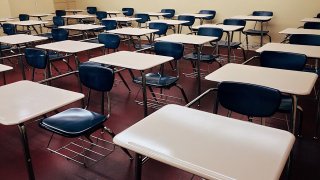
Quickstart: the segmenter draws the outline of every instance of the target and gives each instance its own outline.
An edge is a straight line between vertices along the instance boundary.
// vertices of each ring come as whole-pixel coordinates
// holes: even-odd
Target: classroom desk
[[[143,103],[144,107],[144,117],[148,116],[147,105],[146,80],[145,74],[145,70],[146,70],[151,68],[173,60],[173,58],[171,57],[163,56],[152,54],[139,53],[135,52],[127,51],[121,51],[117,52],[97,57],[90,59],[90,61],[91,61],[103,64],[116,66],[130,69],[137,70],[141,72],[142,80]]]
[[[86,24],[74,24],[72,25],[60,26],[59,28],[70,30],[80,31],[83,35],[84,40],[85,39],[88,38],[88,32],[91,31],[104,28],[105,26],[100,25]]]
[[[170,13],[156,12],[139,12],[139,14],[147,14],[151,17],[158,17],[156,18],[160,19],[160,17],[165,15],[169,15]]]
[[[244,26],[229,25],[217,24],[203,24],[205,25],[196,26],[191,28],[197,30],[202,27],[208,27],[219,28],[223,29],[223,31],[227,33],[228,52],[228,61],[230,64],[230,54],[231,50],[230,45],[231,40],[230,33],[231,33],[238,30],[242,29]]]
[[[181,26],[181,24],[189,22],[190,21],[179,20],[163,19],[160,20],[152,20],[147,22],[147,24],[152,23],[165,23],[169,25],[169,26],[173,26],[177,25],[178,27],[178,34]],[[176,29],[173,29],[174,33],[176,33]]]
[[[50,13],[52,14],[48,13],[45,13],[41,14],[32,14],[28,16],[33,17],[39,18],[37,19],[40,21],[42,21],[42,18],[45,17],[49,16],[53,16],[55,14]]]
[[[21,136],[23,147],[26,165],[28,171],[29,179],[31,180],[35,179],[31,159],[29,148],[27,135],[26,131],[25,122],[33,119],[64,106],[81,99],[85,96],[79,93],[48,86],[33,82],[29,81],[19,81],[14,83],[13,83],[0,87],[0,99],[6,103],[1,103],[0,108],[0,112],[1,116],[0,120],[0,124],[5,125],[18,125],[19,131]]]
[[[142,160],[141,154],[151,158],[207,179],[232,180],[252,180],[263,179],[268,180],[275,179],[279,179],[287,160],[295,140],[295,137],[289,132],[234,119],[177,105],[170,104],[157,111],[115,136],[113,140],[119,146],[124,147],[137,153],[136,158],[136,180],[141,179]]]
[[[117,16],[118,14],[122,14],[122,11],[108,10],[106,11],[110,18],[111,18],[111,15]]]
[[[320,30],[318,29],[312,29],[296,28],[287,28],[279,32],[281,34],[285,34],[289,35],[296,34],[305,34],[316,35],[320,35]]]
[[[10,66],[4,65],[5,64],[0,64],[0,72],[2,72],[4,83],[5,85],[6,83],[5,72],[14,69]]]
[[[64,11],[71,13],[75,15],[76,14],[84,11],[85,10],[77,9],[69,9]]]
[[[203,36],[194,35],[178,34],[171,34],[171,35],[160,37],[155,39],[155,41],[164,41],[180,43],[194,45],[195,47],[197,52],[197,56],[198,60],[196,61],[197,75],[198,91],[198,95],[202,94],[201,93],[201,88],[200,69],[200,62],[201,46],[205,45],[204,44],[217,39],[217,37]]]
[[[26,75],[25,74],[23,62],[22,55],[23,55],[21,50],[21,46],[25,44],[39,41],[46,40],[49,38],[43,37],[30,35],[24,34],[17,34],[15,35],[5,36],[1,36],[0,39],[0,45],[1,47],[1,43],[12,45],[17,47],[18,53],[20,54],[19,63],[21,68],[22,74],[23,79],[26,79]]]
[[[253,15],[246,16],[241,15],[237,16],[234,16],[230,18],[233,19],[242,19],[248,21],[255,21],[260,22],[260,26],[261,32],[264,30],[263,29],[263,22],[266,22],[271,20],[272,18],[272,16],[251,16]],[[261,33],[260,38],[260,46],[264,45],[263,44],[263,34],[264,33]]]
[[[122,28],[121,23],[127,23],[133,21],[135,21],[140,19],[142,18],[127,17],[108,17],[110,18],[105,18],[102,20],[113,20],[117,21],[118,25],[121,29],[121,26]]]
[[[129,28],[123,28],[111,30],[107,31],[107,33],[117,34],[120,35],[124,35],[129,36],[131,41],[133,42],[133,36],[139,37],[138,38],[139,44],[139,48],[141,48],[141,36],[142,36],[146,35],[151,34],[158,31],[157,29],[138,28],[133,28],[127,27]]]
[[[303,22],[315,22],[320,23],[320,18],[305,18],[299,21]]]
[[[210,14],[206,14],[192,13],[184,13],[182,14],[174,15],[177,17],[181,15],[188,16],[193,16],[197,19],[200,19],[200,25],[202,25],[204,20],[204,18],[206,18],[214,15]]]
[[[27,21],[9,21],[6,23],[14,24],[12,25],[19,26],[27,26],[28,30],[30,26],[33,28],[37,35],[38,34],[39,34],[36,28],[34,27],[38,25],[40,28],[40,33],[42,33],[42,26],[43,24],[47,24],[49,22],[45,21],[29,20]]]
[[[82,22],[83,19],[96,18],[96,16],[92,15],[77,14],[72,14],[74,15],[68,15],[62,16],[62,17],[67,19],[66,24],[68,24],[68,20],[71,19],[75,19],[79,22]]]
[[[316,82],[318,75],[314,73],[297,71],[283,70],[284,69],[267,68],[263,67],[246,65],[229,63],[215,71],[205,77],[206,80],[218,82],[227,81],[241,82],[246,83],[255,84],[259,85],[273,88],[278,90],[284,93],[290,94],[293,98],[293,127],[292,131],[295,135],[296,110],[297,106],[297,95],[309,95],[311,92]]]

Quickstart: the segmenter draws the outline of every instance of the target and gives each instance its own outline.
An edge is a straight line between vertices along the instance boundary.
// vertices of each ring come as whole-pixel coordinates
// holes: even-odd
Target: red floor
[[[134,179],[134,161],[130,161],[124,153],[118,148],[110,155],[92,167],[86,168],[47,151],[46,146],[50,136],[50,133],[38,127],[37,122],[27,124],[27,130],[31,153],[36,179],[54,180],[61,179],[82,179],[95,180],[99,179],[120,180]],[[304,111],[303,138],[297,138],[293,151],[293,165],[291,179],[320,179],[320,142],[312,139],[315,125],[316,109],[316,102],[311,95],[307,97],[301,97],[299,103],[303,107]],[[140,87],[130,81],[129,75],[125,70],[124,75],[132,90],[130,94],[122,83],[116,85],[111,92],[112,106],[112,113],[110,118],[105,124],[115,132],[118,133],[143,118],[143,109],[135,101],[136,95]],[[18,130],[17,126],[4,126],[0,125],[0,145],[1,149],[0,158],[0,179],[27,179],[27,173],[24,162],[24,158]],[[192,174],[183,171],[169,166],[153,160],[149,160],[144,164],[142,175],[143,179],[161,180],[166,179],[179,180],[192,178]],[[191,72],[191,65],[187,62],[182,60],[180,84],[184,87],[190,100],[196,97],[196,83],[195,79],[187,78],[181,73],[186,72]],[[70,90],[79,91],[76,76],[70,76],[53,82],[52,85],[58,87]],[[21,74],[17,64],[14,64],[14,70],[7,73],[8,84],[22,79]],[[200,109],[206,111],[211,111],[212,107],[213,97],[209,97],[202,101]],[[284,122],[280,122],[276,120],[268,120],[266,125],[283,129],[286,127]],[[91,110],[99,111],[99,96],[94,93]],[[216,85],[214,83],[202,80],[202,91]],[[164,91],[182,98],[178,89],[173,88],[169,90]],[[55,141],[55,145],[64,142],[64,138],[56,136]],[[81,61],[87,61],[87,55],[85,52],[80,54]],[[80,107],[80,101],[64,108],[73,107]],[[219,67],[213,63],[210,67],[211,72]],[[96,56],[101,54],[101,50],[95,50],[92,54]],[[40,80],[42,76],[39,71],[36,78]],[[234,115],[233,117],[245,119],[245,117],[238,115]],[[27,73],[29,79],[32,77],[29,69]],[[226,114],[226,110],[221,110],[219,114]],[[202,69],[208,69],[207,65],[203,65]],[[59,68],[66,69],[64,66],[59,64]],[[141,100],[141,93],[137,96]],[[199,154],[201,149],[206,147],[199,147]],[[198,176],[193,179],[200,179]],[[149,108],[149,112],[154,111]],[[126,45],[121,48],[125,49]],[[7,61],[6,64],[11,65]],[[259,123],[258,119],[255,123]]]

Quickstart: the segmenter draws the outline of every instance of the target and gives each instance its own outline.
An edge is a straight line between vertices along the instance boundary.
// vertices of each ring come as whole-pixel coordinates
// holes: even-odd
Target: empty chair
[[[141,28],[142,26],[142,24],[146,24],[147,21],[150,21],[150,18],[148,14],[142,13],[137,13],[139,14],[135,14],[136,19],[137,18],[141,18],[135,21],[139,22],[138,23],[138,27]],[[146,27],[146,26],[147,25],[143,26]]]
[[[158,31],[153,33],[154,35],[158,35],[160,37],[164,35],[165,36],[167,32],[168,28],[168,24],[164,23],[156,22],[151,22],[153,23],[149,23],[149,29],[157,29]],[[152,41],[154,39],[153,37]]]
[[[52,36],[54,41],[63,41],[68,39],[69,32],[67,31],[69,30],[58,28],[53,28],[52,31]]]
[[[30,18],[28,14],[19,14],[19,20],[22,21],[28,21]]]
[[[188,21],[188,22],[181,24],[181,27],[179,31],[178,29],[178,33],[181,33],[182,32],[182,28],[183,26],[187,26],[191,32],[192,34],[193,30],[192,32],[192,27],[195,21],[195,17],[194,16],[184,15],[179,15],[178,18],[178,20],[181,20]]]
[[[211,16],[206,17],[202,18],[200,23],[200,24],[204,23],[202,21],[205,20],[212,21],[214,18],[216,14],[216,11],[214,10],[201,10],[200,9],[199,14],[210,14]]]
[[[65,25],[65,21],[63,17],[59,16],[54,16],[53,19],[53,24],[49,25],[45,25],[45,27],[50,29],[57,28],[61,26],[64,26]],[[43,36],[50,38],[48,39],[52,39],[52,33],[50,32],[46,33],[40,35]]]
[[[87,7],[86,10],[87,8],[87,13],[91,15],[96,15],[97,11],[97,7]],[[84,19],[83,18],[82,23],[87,24],[95,23],[95,20],[93,19]]]
[[[106,11],[97,11],[96,14],[97,19],[100,21],[101,24],[102,19],[107,18],[108,15]]]
[[[47,71],[47,66],[49,59],[47,52],[44,50],[33,48],[26,48],[25,51],[25,58],[28,65],[32,67],[32,81],[34,81],[35,77],[35,70],[38,69],[43,70],[45,79],[51,76],[49,71]]]
[[[5,24],[2,24],[2,27],[4,34],[8,35],[23,34],[29,34],[32,33],[28,30],[19,30],[19,31],[17,30],[15,25],[7,23],[3,23]]]
[[[304,23],[304,24],[303,28],[306,29],[320,29],[320,23],[316,22],[308,22]]]
[[[114,20],[110,20],[106,19],[101,21],[101,25],[105,26],[104,30],[106,31],[113,30],[117,28],[117,21]]]
[[[316,18],[320,18],[320,13],[318,13],[316,17]]]
[[[98,142],[108,143],[103,139],[92,136],[93,133],[99,129],[110,134],[112,138],[116,135],[108,128],[104,124],[110,117],[111,104],[109,94],[113,86],[114,80],[114,71],[99,64],[88,62],[90,63],[84,63],[79,66],[79,77],[82,84],[88,88],[89,88],[87,105],[85,109],[79,108],[71,108],[50,117],[42,119],[39,125],[46,130],[52,132],[52,134],[47,149],[69,159],[87,166],[97,162],[112,152],[114,150],[109,151],[105,154],[101,154],[101,149],[99,152],[99,157],[93,160],[88,157],[97,148],[102,147]],[[79,145],[81,151],[74,156],[62,153],[69,150],[69,146],[67,145],[59,149],[55,150],[49,146],[54,134],[57,134],[67,138],[75,138],[82,137],[79,144],[75,141],[68,145],[72,146],[75,143]],[[102,93],[101,100],[101,112],[99,113],[87,110],[89,106],[91,94],[92,90]],[[105,114],[104,104],[105,94],[107,94],[107,99],[108,103],[107,108],[108,112]],[[126,149],[122,148],[122,149],[132,160],[132,157]],[[88,140],[88,148],[83,145],[85,140]],[[93,163],[88,163],[91,159]],[[109,142],[113,145],[115,144]]]
[[[60,16],[61,17],[66,15],[66,11],[64,10],[56,10],[55,12],[56,16]]]
[[[271,37],[268,33],[270,32],[267,30],[267,26],[262,30],[263,29],[258,29],[256,28],[257,24],[257,21],[256,21],[253,29],[248,29],[243,31],[243,32],[246,36],[246,39],[247,49],[249,48],[248,43],[248,36],[260,36],[261,38],[265,36],[268,36],[269,38],[269,42],[271,42]],[[273,12],[269,11],[255,11],[251,14],[254,16],[273,16]],[[260,23],[266,23],[269,21],[260,21]],[[262,44],[262,40],[260,44],[261,46]],[[263,27],[263,24],[260,25]]]
[[[133,16],[134,12],[134,9],[133,8],[125,7],[127,8],[122,8],[123,15],[127,17],[129,16]]]
[[[168,14],[163,15],[164,18],[168,19],[172,19],[174,17],[175,13],[175,9],[163,9],[162,8],[161,13],[170,13]]]

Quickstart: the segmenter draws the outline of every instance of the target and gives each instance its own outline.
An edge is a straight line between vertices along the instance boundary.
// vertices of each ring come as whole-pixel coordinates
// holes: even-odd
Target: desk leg
[[[317,100],[317,113],[316,120],[315,133],[313,138],[316,139],[318,139],[318,135],[320,120],[320,100],[318,97]]]
[[[78,71],[79,69],[80,61],[77,55],[78,54],[74,54],[75,61],[76,65],[76,70]],[[83,93],[82,85],[80,80],[80,76],[78,72],[78,81],[78,82],[81,94],[82,93]],[[82,98],[81,102],[82,104],[83,109],[85,106],[84,98]]]
[[[261,22],[261,29],[260,42],[260,47],[262,47],[263,43],[263,23],[261,20],[260,24]]]
[[[147,100],[146,85],[146,79],[145,72],[143,71],[141,71],[142,81],[142,85],[143,99],[144,113],[144,117],[148,116],[147,104]]]
[[[33,24],[32,27],[36,33],[36,34],[40,34],[39,33]],[[42,32],[42,28],[41,28],[40,28],[41,34]],[[42,26],[40,24],[40,27]],[[29,27],[28,28],[29,30]]]
[[[26,132],[26,129],[23,123],[21,124],[18,125],[18,126],[20,133],[23,146],[25,158],[25,160],[28,172],[29,180],[34,180],[35,178],[32,165],[30,153],[29,149],[28,140]]]
[[[198,88],[198,92],[197,96],[199,96],[201,93],[201,79],[200,75],[201,77],[200,68],[200,54],[201,54],[200,50],[200,46],[195,47],[197,48],[197,63],[196,61],[197,75]],[[198,102],[198,106],[200,106],[200,99]]]
[[[292,108],[293,111],[292,114],[292,132],[294,136],[295,134],[296,124],[296,120],[297,104],[297,99],[296,95],[292,95],[292,102],[293,100],[292,104],[293,108],[292,106],[293,110]]]
[[[19,62],[22,73],[23,80],[26,80],[26,76],[24,68],[23,59],[21,55],[19,57]],[[21,49],[20,45],[17,45],[18,53],[19,54],[21,54]]]
[[[141,180],[142,164],[142,156],[140,154],[136,153],[135,162],[135,180]]]
[[[228,31],[226,31],[227,35],[228,50],[228,63],[232,62],[231,61],[230,57],[231,51],[230,42],[231,44],[230,40],[231,42],[230,32]]]

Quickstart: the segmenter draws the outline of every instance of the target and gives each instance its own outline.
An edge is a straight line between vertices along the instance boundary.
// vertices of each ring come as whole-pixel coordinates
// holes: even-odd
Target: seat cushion
[[[201,54],[200,57],[200,62],[208,63],[212,63],[217,60],[217,59],[219,56],[220,55],[206,54]],[[197,53],[193,52],[195,53],[191,53],[184,56],[184,59],[189,60],[196,61],[198,60],[198,56]]]
[[[158,73],[149,73],[147,74],[146,75],[146,85],[151,86],[167,88],[171,88],[169,87],[174,86],[178,79],[177,77],[171,76],[161,75]],[[133,79],[134,83],[136,83],[141,84],[142,78],[143,77],[137,77]]]
[[[262,35],[266,35],[270,32],[268,31],[264,31],[252,29],[247,29],[249,30],[245,30],[244,33],[244,34],[249,35],[256,36],[260,36],[262,33]]]
[[[278,111],[284,113],[290,113],[292,109],[292,100],[291,96],[287,95],[282,95],[281,99],[281,103],[280,103]]]
[[[103,115],[83,109],[79,108],[72,108],[47,118],[43,119],[40,123],[41,127],[50,131],[61,135],[67,137],[78,137],[82,135],[89,134],[93,132],[99,128],[106,120],[107,119],[105,115]]]
[[[5,45],[1,45],[0,48],[0,50],[6,50],[11,48],[11,46]]]

